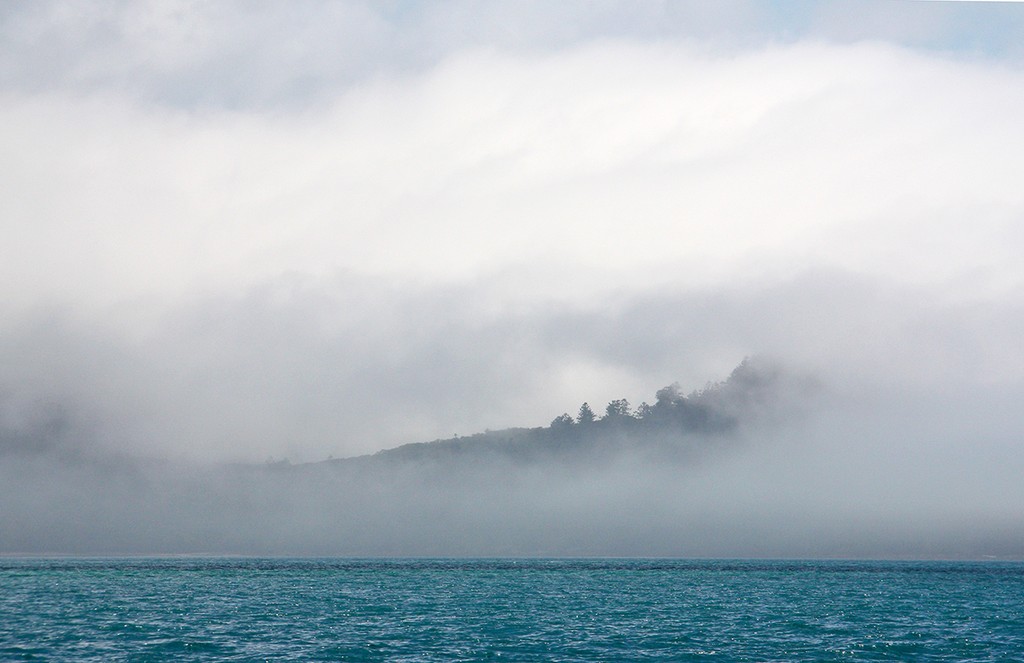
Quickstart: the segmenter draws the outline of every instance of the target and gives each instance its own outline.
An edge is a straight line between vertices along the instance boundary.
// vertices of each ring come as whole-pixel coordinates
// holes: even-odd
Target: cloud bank
[[[426,71],[348,89],[329,104],[291,113],[174,110],[108,94],[8,93],[3,104],[5,256],[1,264],[8,391],[20,398],[61,400],[99,419],[110,415],[142,445],[234,456],[345,454],[412,439],[518,423],[542,423],[569,398],[596,400],[645,392],[670,380],[712,380],[748,353],[800,358],[820,345],[815,367],[836,374],[844,364],[877,365],[884,383],[903,370],[983,381],[1019,379],[1022,358],[1012,345],[1019,319],[1021,193],[1014,174],[1024,147],[1020,70],[926,55],[881,44],[796,43],[725,55],[708,54],[690,45],[595,42],[548,54],[483,51],[454,54]]]
[[[181,462],[290,460],[300,462],[372,452],[393,445],[515,425],[540,426],[561,412],[624,397],[636,404],[673,380],[694,387],[722,377],[745,355],[764,355],[822,381],[829,413],[777,436],[806,451],[789,475],[780,460],[769,506],[824,504],[821,514],[900,503],[904,515],[943,502],[941,486],[957,486],[959,519],[1011,517],[1023,497],[1006,477],[1021,467],[1021,419],[1013,405],[1024,393],[1021,155],[1024,151],[1024,87],[1018,6],[977,3],[729,3],[628,7],[616,3],[495,6],[468,3],[329,4],[101,4],[11,3],[0,10],[0,379],[0,462],[8,471],[49,458],[169,458]],[[822,477],[850,489],[830,504]],[[728,486],[759,485],[749,476]]]

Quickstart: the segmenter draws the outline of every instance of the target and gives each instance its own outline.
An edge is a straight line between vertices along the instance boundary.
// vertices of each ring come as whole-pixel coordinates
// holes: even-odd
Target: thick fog
[[[612,446],[589,443],[547,454],[520,453],[516,443],[499,453],[488,450],[482,439],[462,438],[457,450],[440,441],[402,453],[302,465],[283,462],[225,465],[94,454],[75,448],[60,413],[43,411],[18,433],[5,431],[1,527],[4,551],[102,554],[193,553],[301,555],[532,555],[1018,558],[1023,544],[1021,475],[1019,389],[964,392],[952,385],[929,394],[900,385],[867,393],[800,374],[772,387],[766,397],[736,406],[743,424],[728,431],[659,436],[655,442],[641,434],[625,434]]]
[[[197,553],[375,555],[607,555],[897,557],[1024,557],[1024,261],[1024,190],[1019,183],[1024,151],[1024,6],[1007,3],[807,2],[785,11],[767,2],[533,5],[302,3],[297,5],[13,2],[0,13],[0,553]],[[778,379],[765,399],[742,401],[735,428],[672,436],[636,429],[604,446],[546,456],[481,452],[472,446],[510,428],[542,429],[587,401],[600,416],[615,398],[637,406],[676,381],[685,394],[726,378],[745,357]],[[430,440],[450,440],[428,452],[342,460]]]

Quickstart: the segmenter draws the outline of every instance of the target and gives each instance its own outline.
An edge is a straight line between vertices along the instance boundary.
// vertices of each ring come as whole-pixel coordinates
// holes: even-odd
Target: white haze
[[[0,496],[0,551],[321,553],[328,554],[547,554],[1024,556],[1023,448],[1024,228],[1024,76],[1020,6],[950,7],[956,3],[808,3],[788,16],[766,3],[679,4],[635,10],[612,2],[560,6],[399,3],[387,11],[356,3],[277,5],[98,4],[11,3],[0,11]],[[484,467],[450,478],[419,471],[354,479],[323,476],[302,489],[267,468],[264,487],[211,463],[309,462],[508,426],[542,426],[586,400],[599,411],[614,397],[637,404],[674,380],[688,390],[725,377],[744,356],[762,356],[818,381],[822,391],[800,415],[747,433],[747,445],[691,469],[618,461],[579,476],[562,468],[517,468]]]

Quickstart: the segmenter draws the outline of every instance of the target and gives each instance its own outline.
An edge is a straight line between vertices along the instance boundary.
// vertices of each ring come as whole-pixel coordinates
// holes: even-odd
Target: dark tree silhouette
[[[606,406],[606,418],[610,419],[626,417],[630,417],[630,407],[628,401],[625,399],[616,399],[618,400],[613,400]]]
[[[677,404],[683,400],[679,383],[677,382],[660,389],[656,393],[656,399],[655,408],[668,408]]]
[[[555,429],[564,429],[573,426],[575,423],[574,419],[567,413],[563,413],[551,421],[550,428]]]
[[[587,402],[584,402],[580,407],[577,421],[581,424],[586,424],[593,423],[595,419],[595,414]]]

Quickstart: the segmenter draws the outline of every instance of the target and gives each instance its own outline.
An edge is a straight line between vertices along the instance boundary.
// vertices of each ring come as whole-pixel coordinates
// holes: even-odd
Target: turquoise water
[[[885,660],[1024,661],[1024,564],[1004,562],[836,562],[644,560],[369,560],[208,558],[147,559],[0,559],[0,660],[144,661],[149,660],[363,660],[418,661],[443,660],[584,661],[603,660],[830,661]]]

